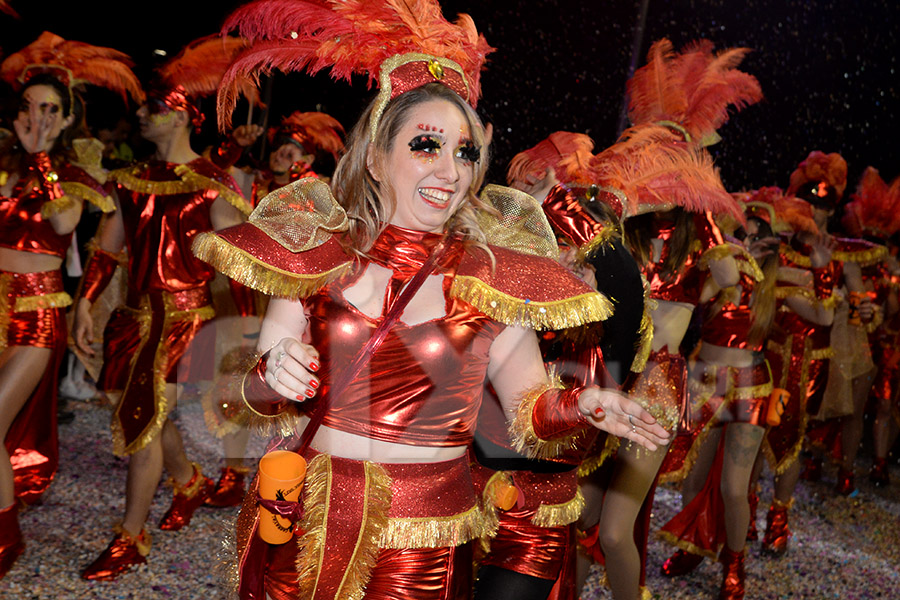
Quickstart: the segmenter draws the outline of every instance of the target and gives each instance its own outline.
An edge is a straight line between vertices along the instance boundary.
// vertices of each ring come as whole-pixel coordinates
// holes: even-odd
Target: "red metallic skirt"
[[[275,600],[330,600],[340,597],[364,598],[368,600],[466,600],[472,595],[472,540],[484,535],[486,528],[484,516],[476,501],[467,458],[435,463],[376,463],[346,459],[308,451],[309,466],[301,498],[305,509],[298,528],[304,532],[285,544],[274,546],[254,541],[257,516],[255,484],[247,496],[236,526],[242,578],[259,576],[248,572],[245,566],[254,562],[251,554],[265,547],[265,593]]]
[[[769,428],[763,441],[762,450],[775,474],[781,474],[796,459],[802,447],[810,415],[818,412],[826,387],[831,347],[813,349],[811,338],[789,335],[782,344],[769,339],[765,357],[771,366],[773,386],[787,390],[790,395],[778,426]]]
[[[5,446],[13,469],[16,498],[29,504],[37,501],[50,484],[58,468],[57,403],[58,373],[65,350],[67,337],[64,307],[71,304],[71,299],[64,289],[59,270],[33,273],[12,273],[0,271],[0,352],[11,346],[47,347],[53,351],[42,378],[12,423],[5,439]]]
[[[574,587],[574,525],[584,508],[584,500],[578,488],[577,469],[559,473],[536,473],[529,471],[495,471],[475,463],[472,468],[477,492],[483,494],[486,514],[496,530],[489,543],[489,552],[479,560],[479,565],[490,565],[533,577],[560,581],[552,596],[559,600],[573,600],[578,597]],[[514,485],[520,491],[520,501],[507,512],[494,507],[487,492],[498,477]]]
[[[178,293],[158,292],[136,297],[129,297],[127,305],[113,312],[104,333],[104,364],[99,379],[99,388],[108,391],[123,391],[112,421],[114,452],[119,455],[131,454],[141,449],[158,434],[172,408],[165,393],[165,384],[191,380],[192,364],[205,356],[212,360],[211,353],[199,351],[191,345],[205,322],[214,316],[208,288],[204,286]]]

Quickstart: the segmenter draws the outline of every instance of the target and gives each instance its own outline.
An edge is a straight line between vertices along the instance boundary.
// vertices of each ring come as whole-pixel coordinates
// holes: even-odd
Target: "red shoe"
[[[889,476],[889,472],[886,458],[876,458],[869,474],[870,481],[877,487],[886,487],[890,484]]]
[[[855,480],[853,471],[840,468],[838,475],[838,479],[834,489],[836,493],[843,496],[852,496],[856,491]]]
[[[762,544],[762,550],[766,553],[778,556],[782,555],[787,551],[788,543],[791,533],[788,527],[788,511],[791,503],[785,504],[775,500],[772,505],[767,515],[767,525]]]
[[[734,552],[724,546],[720,556],[720,561],[723,566],[723,578],[720,590],[719,600],[743,600],[745,593],[745,585],[744,550]]]
[[[216,485],[214,490],[206,500],[204,505],[214,507],[228,507],[240,505],[243,501],[245,493],[244,488],[244,482],[246,470],[241,470],[231,467],[226,467],[221,470],[221,475],[219,480]]]
[[[174,492],[172,504],[161,520],[159,525],[160,529],[168,531],[177,531],[188,525],[195,510],[205,502],[212,492],[215,485],[212,480],[202,475],[199,465],[193,463],[193,477],[185,485],[180,485],[176,482],[172,482]]]
[[[18,503],[14,503],[5,509],[0,510],[0,578],[2,578],[10,569],[16,560],[24,550],[24,544],[19,526],[17,517],[18,509]]]
[[[120,526],[116,526],[114,530],[117,535],[95,561],[82,572],[81,577],[88,580],[112,580],[136,566],[146,562],[146,557],[149,553],[152,541],[149,534],[144,528],[136,538]]]
[[[665,561],[661,568],[662,575],[669,577],[682,576],[692,572],[703,560],[703,556],[685,551],[679,549],[670,557]]]
[[[804,468],[800,475],[800,479],[813,482],[820,481],[822,476],[822,462],[821,458],[810,457],[805,459],[804,464]]]
[[[758,541],[759,535],[756,522],[759,499],[758,493],[754,492],[749,493],[748,497],[750,517],[747,536],[747,541]]]

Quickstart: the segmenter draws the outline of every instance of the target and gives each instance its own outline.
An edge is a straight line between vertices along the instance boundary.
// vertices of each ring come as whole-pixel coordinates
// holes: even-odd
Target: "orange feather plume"
[[[737,69],[750,49],[744,48],[732,48],[715,53],[712,42],[705,40],[695,42],[676,54],[670,41],[662,39],[653,44],[648,55],[648,63],[636,72],[628,83],[629,113],[632,123],[639,124],[667,121],[684,130],[692,141],[706,145],[716,139],[716,131],[728,120],[730,107],[739,110],[762,99],[761,87],[755,77]]]
[[[235,37],[223,37],[215,34],[197,39],[185,46],[180,53],[168,61],[157,70],[158,75],[165,85],[171,87],[182,86],[189,97],[196,98],[208,96],[216,92],[224,74],[235,57],[246,48],[246,41]],[[255,104],[259,103],[258,89],[252,85],[246,84],[236,88],[236,93],[242,95]]]
[[[856,236],[871,236],[886,240],[900,230],[900,177],[895,178],[889,186],[882,178],[876,168],[869,166],[864,172],[859,182],[855,193],[851,196],[852,201],[846,205],[843,222],[849,233]]]
[[[742,193],[740,199],[743,203],[752,202],[765,204],[771,206],[775,214],[776,222],[772,224],[774,231],[790,230],[796,232],[804,231],[815,234],[819,231],[814,220],[811,206],[807,203],[790,195],[786,195],[782,189],[776,186],[767,186],[758,189]]]
[[[548,169],[553,169],[556,177],[560,182],[569,185],[581,185],[593,183],[588,173],[594,144],[590,137],[584,134],[560,131],[554,133],[533,147],[514,156],[507,170],[507,182],[511,185],[517,182],[524,182],[530,185],[544,178]]]
[[[67,40],[46,30],[33,42],[21,50],[8,56],[0,66],[0,77],[16,88],[24,83],[29,72],[46,70],[57,75],[62,80],[68,78],[64,83],[71,87],[86,83],[106,88],[119,94],[127,103],[129,94],[136,103],[143,103],[145,96],[139,81],[131,69],[133,63],[128,55],[112,48],[95,46],[82,42]]]
[[[792,195],[798,194],[803,186],[810,183],[824,183],[835,191],[836,195],[835,201],[840,200],[845,190],[847,183],[847,162],[837,153],[826,154],[820,151],[812,151],[805,160],[801,162],[791,175],[787,194]]]
[[[219,127],[224,130],[228,126],[235,103],[237,90],[247,84],[258,85],[260,75],[277,70],[284,72],[305,71],[312,74],[329,67],[332,78],[350,81],[353,74],[367,74],[369,86],[376,82],[381,64],[392,56],[413,52],[423,53],[453,60],[461,67],[473,92],[473,106],[480,94],[480,72],[486,56],[493,50],[478,32],[470,16],[460,15],[455,23],[445,21],[437,0],[388,0],[377,2],[366,0],[257,0],[238,9],[224,23],[223,32],[235,31],[250,44],[233,63],[223,79],[218,98]]]
[[[337,160],[344,147],[342,139],[345,132],[343,126],[332,116],[319,112],[303,112],[297,111],[284,118],[279,126],[270,130],[270,135],[272,139],[280,135],[295,137],[305,146],[309,145],[308,150],[320,149],[329,153]]]

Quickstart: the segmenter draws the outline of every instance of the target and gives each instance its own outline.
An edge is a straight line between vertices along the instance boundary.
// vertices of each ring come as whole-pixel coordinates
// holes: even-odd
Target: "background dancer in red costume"
[[[298,32],[298,41],[280,40],[278,58],[298,65],[317,48],[336,76],[365,68],[373,79],[380,64],[381,91],[353,130],[332,184],[339,206],[323,183],[305,179],[268,196],[247,225],[204,238],[195,249],[227,273],[282,297],[271,301],[261,335],[260,350],[267,350],[243,388],[253,409],[278,416],[275,424],[295,433],[304,430],[303,411],[323,420],[304,455],[311,459],[303,492],[302,536],[262,555],[252,526],[257,517],[256,494],[249,495],[238,526],[242,596],[282,598],[332,598],[352,594],[367,598],[465,599],[471,595],[471,544],[486,526],[474,496],[465,451],[472,437],[482,389],[488,376],[509,410],[518,407],[515,426],[521,447],[582,430],[590,422],[654,448],[668,437],[646,412],[620,395],[595,388],[562,390],[549,382],[532,328],[576,326],[608,315],[608,300],[555,264],[556,244],[535,202],[528,196],[506,188],[489,188],[480,202],[475,196],[487,167],[486,133],[471,105],[478,97],[478,72],[488,47],[465,16],[449,25],[433,3],[386,7],[359,2],[318,5],[294,1],[295,10],[269,26]],[[379,348],[369,356],[359,352],[383,319],[391,319],[405,285],[420,286]],[[236,62],[235,71],[269,64],[276,49],[262,41]],[[265,16],[266,3],[257,3],[238,13],[241,35],[254,38],[257,9]],[[367,367],[358,374],[348,371],[354,355],[368,359]],[[300,226],[316,236],[285,237]],[[332,46],[333,27],[342,32],[340,48]],[[323,549],[322,560],[310,552],[311,544]],[[422,52],[451,51],[452,59]],[[259,558],[266,576],[251,568]],[[344,44],[355,56],[342,59]],[[304,404],[293,401],[319,397]]]
[[[754,202],[751,193],[746,212],[746,224],[733,233],[745,246],[735,246],[735,256],[742,278],[735,287],[716,291],[712,301],[703,307],[705,316],[700,331],[701,340],[696,362],[690,369],[689,392],[695,429],[700,429],[688,454],[692,465],[682,487],[682,511],[661,528],[664,539],[683,549],[663,565],[662,573],[669,576],[684,574],[706,556],[717,560],[720,554],[736,558],[725,558],[719,598],[739,599],[744,597],[745,577],[743,556],[751,514],[748,493],[753,467],[764,433],[766,410],[772,389],[770,371],[761,353],[775,317],[775,290],[779,241],[773,235],[774,209],[768,203]]]
[[[197,95],[213,93],[217,77],[197,78],[197,72],[210,73],[208,62],[198,67],[178,55],[160,69],[160,80],[138,112],[142,136],[157,146],[153,159],[109,174],[116,183],[117,211],[104,220],[97,235],[98,249],[89,257],[76,310],[75,339],[81,350],[89,354],[93,326],[90,307],[110,281],[117,262],[114,255],[125,249],[129,252],[127,305],[114,312],[104,332],[104,364],[97,387],[110,392],[120,392],[112,422],[114,453],[129,456],[124,520],[114,528],[116,535],[105,550],[81,574],[86,579],[111,579],[146,560],[152,541],[144,526],[164,468],[170,476],[174,490],[172,503],[159,525],[162,530],[179,530],[188,524],[194,511],[212,491],[213,482],[202,474],[198,465],[187,459],[177,427],[168,417],[176,402],[176,382],[190,372],[192,357],[187,348],[204,322],[214,316],[208,284],[215,272],[190,253],[190,243],[202,232],[239,223],[250,210],[231,177],[194,152],[190,144],[191,133],[204,120],[196,105]]]
[[[878,369],[870,396],[876,401],[875,418],[872,427],[874,460],[869,479],[878,487],[888,486],[889,480],[887,458],[900,430],[900,395],[897,390],[900,386],[900,305],[898,301],[900,270],[895,253],[889,253],[883,262],[863,270],[868,291],[875,294],[874,302],[884,310],[883,322],[870,336],[873,357]],[[843,224],[850,235],[897,248],[891,241],[900,228],[900,176],[889,185],[884,182],[875,168],[869,166],[864,172],[850,203],[845,206]]]
[[[91,142],[85,138],[84,106],[76,87],[89,82],[119,92],[126,102],[129,93],[139,101],[142,97],[140,85],[130,70],[130,59],[116,50],[65,40],[46,31],[32,44],[7,58],[0,67],[1,77],[20,90],[20,104],[14,125],[15,133],[0,151],[0,346],[0,433],[5,441],[0,462],[0,577],[5,574],[23,547],[17,519],[17,499],[24,503],[36,503],[51,482],[58,466],[57,418],[57,375],[67,339],[64,309],[72,300],[64,290],[60,269],[82,212],[83,200],[94,202],[107,211],[113,207],[98,181],[77,165],[99,168],[99,152],[94,163],[87,165]]]

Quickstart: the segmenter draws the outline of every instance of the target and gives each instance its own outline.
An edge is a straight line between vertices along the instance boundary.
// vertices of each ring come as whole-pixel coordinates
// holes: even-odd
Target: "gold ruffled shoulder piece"
[[[512,188],[490,184],[483,189],[480,199],[493,210],[489,211],[479,211],[477,216],[478,224],[492,245],[510,249],[523,253],[548,258],[554,261],[558,259],[559,251],[555,235],[539,203],[529,194]]]
[[[100,140],[91,137],[74,139],[72,144],[76,157],[73,164],[82,169],[102,186],[107,181],[108,171],[102,167],[102,157],[104,146]]]
[[[75,181],[62,181],[60,185],[64,193],[68,196],[77,196],[99,208],[104,213],[109,213],[114,212],[116,208],[114,202],[110,196],[99,193],[91,187],[83,183]]]
[[[724,243],[712,247],[703,252],[699,262],[699,268],[708,270],[710,262],[724,259],[730,257],[734,257],[741,249],[736,245],[729,243]]]
[[[225,200],[245,215],[249,215],[253,209],[252,205],[239,193],[230,187],[212,178],[198,172],[191,168],[191,164],[182,164],[175,168],[175,173],[182,178],[182,181],[189,186],[191,192],[201,189],[210,189],[218,192],[219,197]]]
[[[197,257],[211,264],[225,275],[265,294],[293,299],[306,298],[350,271],[353,262],[335,236],[347,229],[347,216],[334,199],[327,185],[315,179],[303,179],[266,196],[246,223],[220,231],[200,234],[191,248]]]
[[[478,251],[467,252],[459,265],[450,290],[450,296],[468,303],[491,318],[506,325],[520,326],[537,330],[559,330],[604,320],[613,314],[613,304],[607,297],[577,278],[553,260],[498,247],[490,246],[496,260],[493,266],[486,253]]]
[[[76,200],[72,195],[65,193],[64,195],[44,203],[41,208],[41,214],[42,218],[47,219],[59,214],[76,206]]]
[[[840,248],[834,251],[832,255],[833,260],[844,262],[855,262],[861,267],[866,267],[874,265],[885,260],[889,253],[887,247],[882,245],[863,243],[862,242],[846,248]]]

